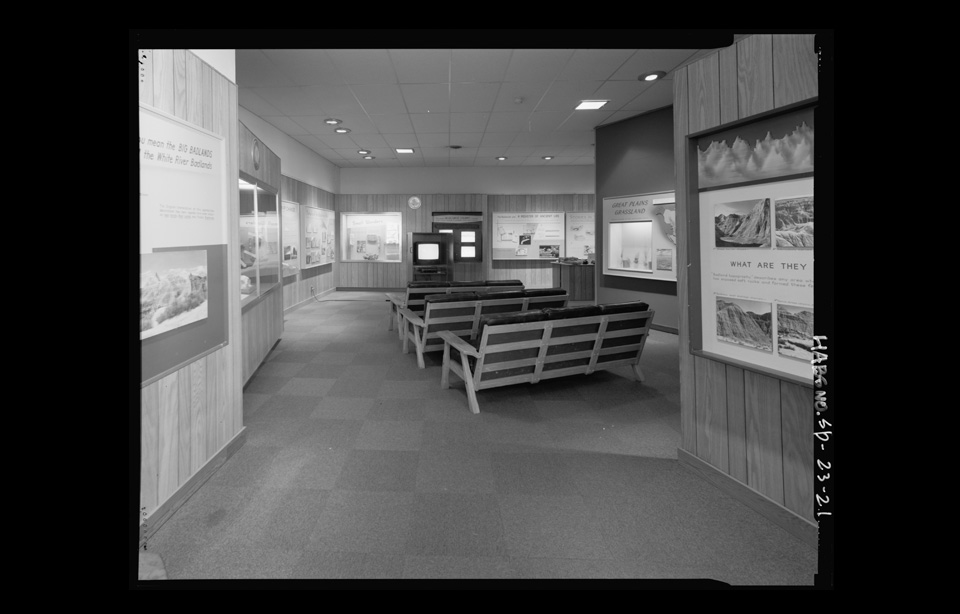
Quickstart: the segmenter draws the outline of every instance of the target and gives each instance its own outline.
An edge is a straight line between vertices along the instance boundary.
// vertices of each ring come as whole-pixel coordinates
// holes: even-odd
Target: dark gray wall
[[[601,239],[603,235],[603,198],[669,191],[675,191],[672,106],[596,129],[596,201],[597,273],[598,277],[597,302],[602,303],[643,300],[655,310],[654,327],[678,332],[679,312],[676,281],[648,280],[606,275],[602,275],[603,248]]]

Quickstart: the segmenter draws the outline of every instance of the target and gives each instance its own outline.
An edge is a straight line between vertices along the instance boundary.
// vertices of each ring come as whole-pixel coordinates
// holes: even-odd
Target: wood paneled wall
[[[433,212],[453,212],[486,211],[487,196],[475,194],[431,194],[375,195],[352,194],[336,196],[336,209],[338,213],[349,212],[402,212],[403,255],[401,264],[381,262],[339,262],[340,251],[339,214],[337,222],[338,229],[337,240],[338,257],[337,288],[405,288],[411,274],[409,247],[406,243],[406,232],[431,232]],[[455,264],[455,279],[462,280],[485,279],[485,264]],[[408,207],[407,202],[410,196],[418,196],[421,200],[421,207],[415,210]]]
[[[281,283],[267,290],[264,295],[250,306],[244,308],[242,318],[243,340],[243,364],[242,375],[244,385],[265,359],[282,334],[283,326],[283,288]],[[276,191],[278,196],[277,215],[281,213],[282,179],[280,158],[261,141],[259,145],[260,163],[258,168],[254,161],[254,144],[259,140],[244,124],[237,122],[240,139],[239,156],[239,169]]]
[[[141,390],[141,473],[140,500],[149,518],[242,431],[241,324],[239,301],[228,301],[228,345],[189,364]],[[239,205],[235,179],[238,175],[238,116],[237,87],[187,50],[145,50],[144,77],[140,82],[139,101],[225,138],[227,184],[225,188],[228,231],[228,271],[239,271]],[[239,278],[228,275],[227,296],[239,296]]]
[[[283,278],[283,305],[285,312],[311,299],[310,288],[313,287],[318,296],[335,289],[337,285],[337,274],[338,262],[298,270],[297,274]],[[282,176],[281,200],[298,203],[301,207],[308,206],[336,211],[335,195],[295,179]],[[339,232],[339,220],[335,217],[335,232]]]
[[[679,278],[678,292],[681,311],[680,342],[681,411],[682,449],[812,524],[814,520],[813,465],[813,388],[690,353],[691,312],[688,306],[696,292],[698,261],[688,268],[693,251],[690,243],[698,240],[689,216],[697,214],[697,165],[689,135],[817,96],[817,58],[812,35],[758,35],[748,37],[677,71],[674,78],[674,110],[677,199]]]
[[[487,279],[520,279],[527,288],[540,288],[559,287],[560,279],[554,279],[554,268],[549,261],[492,260],[492,248],[493,226],[492,213],[497,212],[551,211],[574,212],[596,211],[594,194],[565,194],[561,195],[491,195],[487,197],[489,214],[485,216],[485,231],[484,258],[487,265]]]

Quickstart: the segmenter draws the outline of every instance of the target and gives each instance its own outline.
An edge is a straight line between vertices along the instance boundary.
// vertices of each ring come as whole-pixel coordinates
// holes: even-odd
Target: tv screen
[[[441,249],[441,244],[436,242],[425,242],[415,244],[414,261],[415,264],[446,264],[445,254]]]
[[[476,258],[476,250],[475,246],[461,246],[461,258]]]

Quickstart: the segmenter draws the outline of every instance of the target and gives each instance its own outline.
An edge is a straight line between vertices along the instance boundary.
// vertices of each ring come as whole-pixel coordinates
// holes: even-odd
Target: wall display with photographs
[[[146,385],[227,343],[226,281],[227,271],[226,161],[222,138],[142,103],[139,108],[139,164],[140,272],[139,287],[140,301],[141,383]]]
[[[595,212],[567,212],[565,216],[566,224],[566,257],[574,257],[586,260],[594,260],[596,256],[595,221]]]
[[[697,139],[700,237],[702,350],[812,381],[814,306],[814,109],[807,107]]]
[[[301,211],[301,226],[303,230],[301,264],[302,268],[311,268],[335,262],[335,211],[307,206],[302,206]]]
[[[492,240],[492,259],[497,260],[532,260],[553,259],[565,256],[565,214],[561,212],[493,212],[492,217],[493,236]]]
[[[239,200],[240,206],[239,227],[241,270],[240,285],[241,305],[246,304],[279,283],[281,268],[280,222],[277,194],[267,187],[240,179],[239,184]]]
[[[603,198],[603,274],[630,277],[676,281],[676,241],[675,218],[676,208],[674,191],[648,194],[607,198]]]
[[[813,339],[813,177],[780,182],[756,184],[700,193],[701,307],[704,350],[805,378],[812,378],[811,366]]]
[[[282,201],[281,206],[281,234],[283,246],[282,257],[282,276],[286,277],[296,275],[300,268],[300,221],[299,204],[294,202]]]
[[[401,262],[402,258],[401,242],[402,222],[402,212],[389,212],[376,214],[358,213],[341,213],[341,262]]]

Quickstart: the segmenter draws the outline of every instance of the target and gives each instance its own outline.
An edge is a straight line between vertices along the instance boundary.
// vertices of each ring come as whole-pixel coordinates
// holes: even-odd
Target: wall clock
[[[420,208],[421,204],[421,198],[413,196],[408,199],[408,206],[412,209],[416,209]]]

